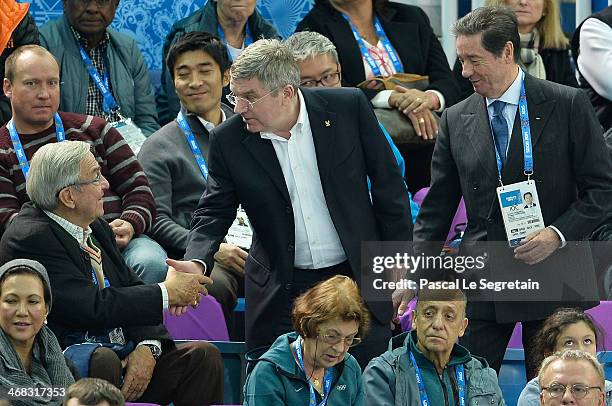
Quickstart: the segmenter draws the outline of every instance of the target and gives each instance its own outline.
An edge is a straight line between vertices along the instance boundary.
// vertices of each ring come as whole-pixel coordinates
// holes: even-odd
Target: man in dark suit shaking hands
[[[443,241],[461,197],[465,199],[468,221],[462,244],[474,241],[500,241],[503,246],[488,258],[501,266],[494,270],[511,268],[518,275],[558,263],[559,293],[571,290],[576,278],[595,280],[591,270],[586,264],[567,271],[568,266],[579,254],[574,243],[587,237],[610,210],[612,184],[610,159],[606,154],[601,128],[587,98],[581,91],[532,77],[521,70],[518,64],[520,43],[515,13],[505,8],[484,7],[475,10],[455,23],[457,55],[463,66],[462,75],[472,83],[475,93],[467,99],[444,112],[432,162],[432,184],[415,224],[414,242]],[[471,303],[468,307],[470,326],[461,342],[474,354],[486,357],[493,368],[499,371],[505,350],[516,321],[523,321],[523,340],[526,361],[530,360],[531,339],[545,318],[561,303],[542,297],[537,305],[517,302]],[[530,210],[541,210],[544,223],[539,229],[524,236],[515,248],[507,247],[508,238],[496,189],[501,185],[514,186],[529,181],[537,192],[539,205]],[[527,363],[528,375],[534,375],[537,367]],[[581,297],[570,300],[585,300]]]
[[[248,47],[235,61],[230,70],[230,99],[237,114],[212,131],[207,165],[209,171],[207,188],[194,215],[184,261],[169,263],[179,270],[194,272],[212,268],[214,255],[233,220],[239,203],[245,209],[254,230],[253,241],[245,267],[246,315],[246,342],[248,348],[270,345],[277,336],[291,330],[291,306],[294,298],[317,282],[336,274],[345,274],[362,284],[361,241],[411,240],[412,232],[411,217],[402,176],[367,100],[358,89],[299,89],[300,71],[290,52],[277,40],[260,40]],[[374,320],[370,333],[353,353],[362,365],[385,349],[390,334],[389,323],[392,313],[390,297],[382,301],[367,303]],[[372,181],[371,195],[368,191],[366,176]]]

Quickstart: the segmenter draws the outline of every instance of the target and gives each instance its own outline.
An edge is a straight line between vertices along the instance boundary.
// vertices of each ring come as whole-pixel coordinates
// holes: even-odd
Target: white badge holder
[[[129,117],[127,118],[120,116],[120,120],[115,122],[110,122],[111,126],[113,126],[123,137],[132,150],[135,156],[137,155],[146,138],[139,127],[137,127]]]
[[[109,336],[110,342],[114,344],[125,345],[126,341],[121,327],[120,327],[113,329],[109,332]]]
[[[535,181],[531,180],[501,186],[496,189],[507,237],[510,247],[516,247],[524,237],[533,232],[545,228]]]
[[[226,242],[246,250],[250,249],[252,241],[252,231],[249,219],[240,205],[237,210],[237,216],[230,227],[226,237]]]

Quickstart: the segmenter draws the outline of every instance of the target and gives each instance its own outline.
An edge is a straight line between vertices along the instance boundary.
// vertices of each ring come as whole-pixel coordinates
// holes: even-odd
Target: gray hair
[[[543,377],[546,371],[553,362],[561,360],[564,361],[585,361],[591,364],[597,373],[600,386],[604,392],[605,378],[604,371],[602,366],[592,354],[579,350],[567,350],[562,352],[558,352],[544,359],[540,368],[538,375],[540,386],[544,386]]]
[[[81,162],[90,154],[90,145],[81,141],[66,141],[57,143],[51,143],[43,146],[36,152],[32,158],[26,182],[26,191],[32,202],[41,209],[50,211],[56,209],[59,203],[58,192],[62,189],[79,181],[81,170]]]
[[[285,42],[285,44],[297,62],[301,62],[308,59],[321,55],[330,55],[335,63],[339,63],[338,54],[335,45],[325,36],[316,32],[304,31],[302,32],[297,32],[290,36]]]
[[[257,78],[267,90],[271,91],[286,85],[291,85],[295,88],[299,87],[300,81],[300,71],[298,66],[291,53],[285,45],[278,40],[274,39],[262,39],[255,42],[245,49],[234,62],[230,69],[230,74],[231,80]]]
[[[520,52],[520,38],[518,28],[518,21],[515,12],[509,8],[496,6],[490,6],[477,8],[453,24],[452,29],[453,33],[457,36],[470,36],[482,34],[481,43],[482,47],[489,52],[497,56],[501,56],[505,46],[508,41],[512,42],[514,49],[513,57],[515,62],[519,62]]]

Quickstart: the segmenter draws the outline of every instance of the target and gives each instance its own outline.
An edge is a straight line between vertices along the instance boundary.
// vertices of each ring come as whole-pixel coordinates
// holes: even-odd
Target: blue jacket
[[[109,41],[106,58],[108,62],[111,88],[123,116],[131,118],[136,126],[147,136],[159,129],[153,88],[151,84],[148,68],[145,64],[142,54],[135,40],[115,30],[108,29]],[[58,19],[44,24],[40,29],[40,36],[41,44],[53,54],[59,63],[62,84],[60,106],[59,110],[69,112],[85,114],[89,80],[89,75],[81,58],[78,45],[66,17],[62,16]]]
[[[366,394],[366,404],[374,406],[393,406],[420,405],[419,389],[416,380],[416,375],[409,356],[409,348],[414,348],[416,341],[416,332],[406,332],[391,339],[388,351],[370,361],[363,374],[364,386]],[[488,367],[486,360],[472,356],[467,349],[455,343],[449,365],[459,358],[465,369],[467,398],[466,405],[505,405],[495,371]],[[428,382],[439,380],[436,371],[421,367],[421,372],[427,388]],[[436,401],[436,396],[440,398],[440,393],[428,393],[432,405],[439,406],[444,406],[444,402]],[[454,400],[449,399],[449,404],[454,406]],[[422,364],[417,360],[418,365]]]
[[[162,54],[162,64],[161,85],[157,97],[157,104],[159,119],[161,124],[165,124],[173,120],[180,110],[180,102],[174,88],[173,80],[166,66],[166,58],[171,46],[178,37],[188,32],[199,31],[203,31],[217,36],[218,18],[217,20],[216,1],[208,1],[202,8],[190,15],[174,23],[164,42]],[[262,17],[256,9],[253,14],[248,19],[247,23],[254,38],[258,39],[262,38],[280,38],[275,28]]]
[[[283,405],[300,406],[308,406],[310,398],[309,384],[304,373],[295,361],[289,345],[298,338],[297,333],[293,332],[279,336],[266,352],[261,355],[262,349],[257,349],[246,353],[247,365],[247,376],[244,388],[244,406],[279,406]],[[361,376],[361,369],[353,356],[348,353],[345,360],[334,367],[332,388],[326,406],[364,406],[364,394]],[[317,404],[322,400],[317,397]]]

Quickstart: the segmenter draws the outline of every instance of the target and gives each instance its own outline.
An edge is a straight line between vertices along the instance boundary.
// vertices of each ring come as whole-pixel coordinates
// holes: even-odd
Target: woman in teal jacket
[[[296,299],[292,312],[293,324],[296,332],[281,335],[268,350],[253,350],[247,354],[247,375],[244,391],[244,406],[292,405],[365,406],[361,369],[354,357],[348,354],[348,349],[360,343],[369,325],[369,315],[354,281],[344,276],[336,276],[328,280],[320,283]]]

